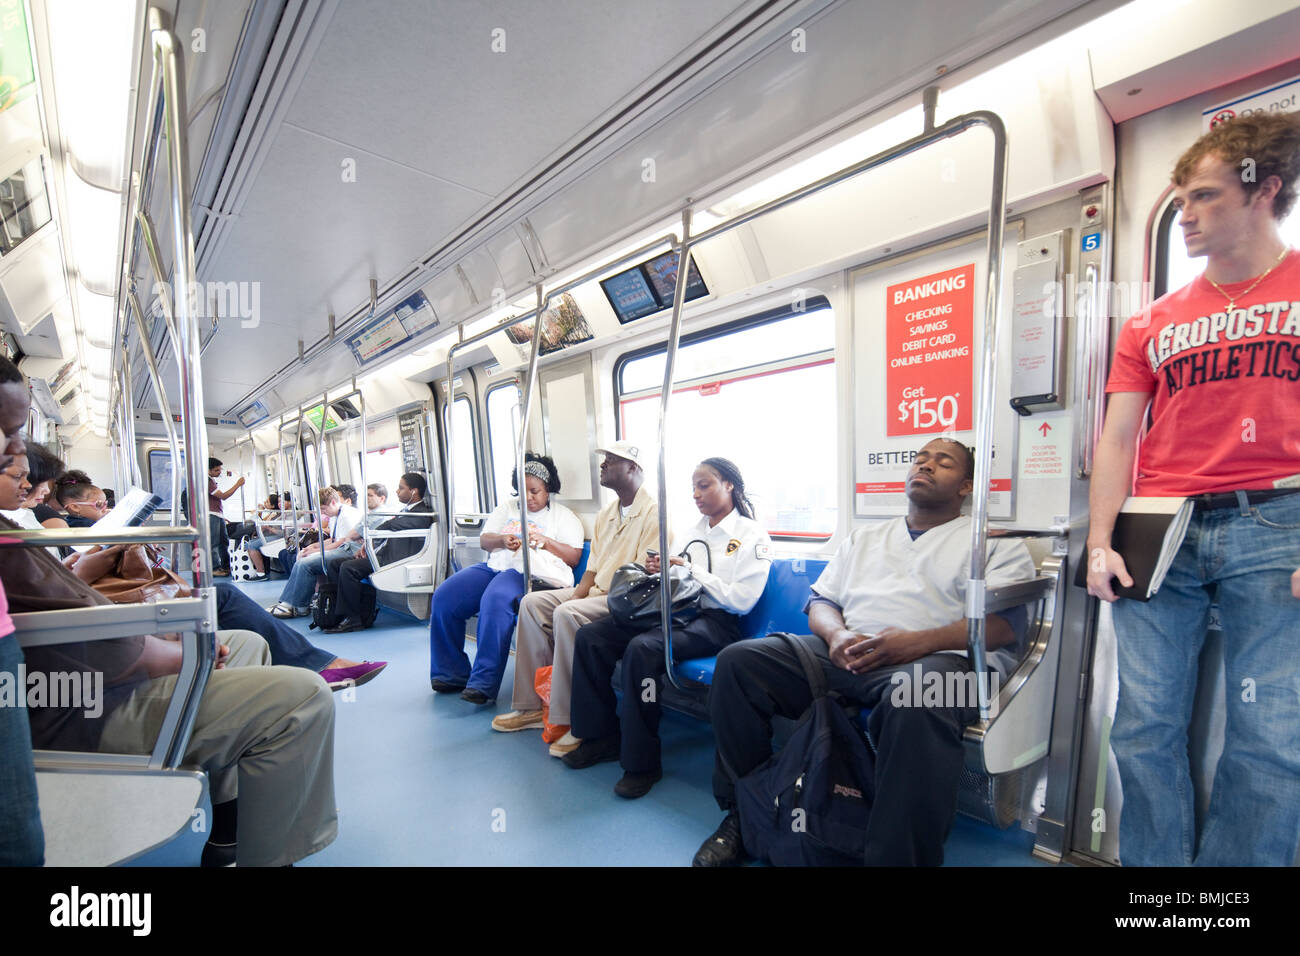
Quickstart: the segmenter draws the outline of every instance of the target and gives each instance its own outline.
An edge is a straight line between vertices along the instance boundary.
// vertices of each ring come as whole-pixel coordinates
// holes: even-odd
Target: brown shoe
[[[543,712],[539,710],[522,712],[518,710],[496,716],[491,723],[492,729],[501,732],[512,732],[543,727]]]
[[[581,745],[582,740],[573,735],[571,731],[566,733],[554,743],[550,745],[549,754],[554,757],[561,758],[575,750]]]

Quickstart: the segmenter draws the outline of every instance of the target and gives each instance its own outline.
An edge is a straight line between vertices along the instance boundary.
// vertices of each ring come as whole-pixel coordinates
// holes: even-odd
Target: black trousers
[[[927,674],[970,673],[967,658],[951,654],[932,654],[906,665],[855,675],[831,663],[825,643],[813,635],[799,637],[817,656],[830,691],[871,710],[867,732],[875,751],[875,798],[868,827],[867,865],[939,865],[956,810],[957,790],[963,763],[962,729],[978,717],[976,698],[968,697],[971,706],[921,706],[911,690],[919,674],[924,688]],[[719,806],[728,811],[735,808],[735,781],[756,769],[772,755],[772,716],[799,718],[813,701],[808,682],[794,652],[779,638],[772,637],[735,643],[719,655],[710,694],[710,711],[717,744],[713,786]]]
[[[373,571],[368,557],[350,558],[340,562],[327,563],[326,574],[335,584],[339,614],[358,620],[362,617],[363,599],[363,589],[375,590],[365,580]]]
[[[570,715],[572,733],[583,740],[621,735],[621,764],[631,773],[649,773],[661,769],[660,744],[657,734],[661,712],[659,698],[665,683],[664,635],[659,627],[643,632],[625,631],[611,617],[587,624],[578,630],[575,641]],[[740,637],[737,616],[711,609],[683,627],[673,627],[674,661],[711,656]],[[622,659],[621,680],[622,702],[619,706],[611,682],[616,665]]]

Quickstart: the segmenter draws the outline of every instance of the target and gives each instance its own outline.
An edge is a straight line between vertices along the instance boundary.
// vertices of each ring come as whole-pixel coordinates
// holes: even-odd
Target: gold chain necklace
[[[1206,280],[1218,291],[1228,299],[1227,313],[1231,313],[1236,300],[1245,297],[1269,275],[1283,260],[1290,251],[1290,246],[1284,248],[1282,252],[1272,265],[1259,276],[1251,285],[1241,292],[1231,296],[1216,282],[1205,275]]]

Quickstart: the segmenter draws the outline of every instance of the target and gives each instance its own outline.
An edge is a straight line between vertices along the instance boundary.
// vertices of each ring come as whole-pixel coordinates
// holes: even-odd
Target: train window
[[[51,209],[47,193],[42,160],[37,156],[0,184],[0,253],[7,254],[20,243],[51,220]]]
[[[519,405],[519,393],[514,381],[493,387],[488,391],[486,401],[490,453],[496,501],[500,503],[511,495],[510,480],[515,461],[518,422],[516,418]]]
[[[170,510],[172,506],[172,476],[173,460],[169,449],[150,449],[147,455],[147,463],[151,493],[163,498],[158,510]],[[182,450],[179,468],[184,471],[184,454]]]
[[[1184,286],[1201,274],[1205,266],[1204,258],[1188,258],[1181,229],[1177,228],[1178,211],[1170,203],[1161,219],[1157,234],[1157,249],[1156,274],[1154,278],[1154,298],[1159,297]],[[1300,247],[1300,209],[1294,209],[1279,226],[1283,241],[1293,248]]]
[[[453,459],[455,497],[452,509],[458,514],[482,513],[480,501],[476,443],[471,403],[467,397],[460,396],[453,402],[449,413],[453,416],[454,445],[451,450]]]
[[[674,530],[696,514],[690,490],[689,471],[694,463],[711,456],[729,457],[742,471],[760,523],[773,535],[826,539],[835,531],[837,516],[836,482],[837,412],[834,359],[835,317],[823,298],[799,313],[786,310],[696,337],[679,348],[673,414],[667,460],[670,511],[674,516]],[[651,448],[656,445],[660,396],[666,349],[662,346],[622,358],[616,368],[620,437]]]
[[[365,475],[367,484],[379,483],[384,485],[388,493],[387,501],[383,507],[383,511],[399,511],[402,506],[396,497],[397,484],[404,471],[400,447],[396,445],[367,452],[365,462]]]

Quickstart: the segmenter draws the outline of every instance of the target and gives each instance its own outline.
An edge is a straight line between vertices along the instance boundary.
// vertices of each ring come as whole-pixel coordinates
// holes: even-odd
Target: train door
[[[488,488],[488,471],[481,412],[481,403],[474,370],[466,368],[455,376],[453,399],[443,404],[441,416],[442,443],[446,451],[446,478],[448,485],[448,506],[445,512],[457,544],[451,556],[452,572],[484,559],[484,553],[477,547],[477,540],[490,509],[491,495]]]

